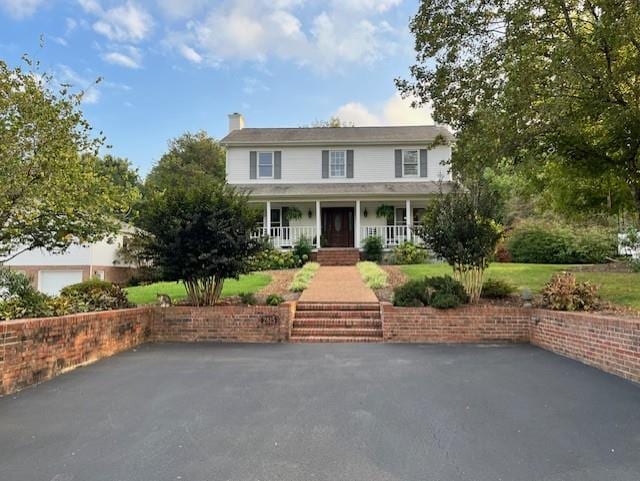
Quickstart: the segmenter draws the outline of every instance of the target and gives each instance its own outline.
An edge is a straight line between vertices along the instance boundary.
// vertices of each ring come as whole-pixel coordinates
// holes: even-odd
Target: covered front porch
[[[390,249],[407,241],[420,242],[414,237],[412,228],[420,219],[428,202],[425,198],[408,198],[404,199],[391,198],[387,199],[344,199],[290,200],[278,199],[255,202],[262,207],[263,216],[260,228],[254,233],[254,237],[267,237],[275,248],[291,248],[303,237],[310,241],[316,248],[361,248],[366,238],[376,236],[381,238],[385,249]]]

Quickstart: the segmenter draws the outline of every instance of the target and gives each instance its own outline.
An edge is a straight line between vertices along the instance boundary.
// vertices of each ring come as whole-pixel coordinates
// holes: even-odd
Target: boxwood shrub
[[[394,306],[413,307],[430,306],[443,309],[456,307],[469,301],[468,296],[462,284],[454,279],[450,276],[438,276],[436,277],[426,277],[422,279],[413,279],[398,287],[394,291],[393,302]]]

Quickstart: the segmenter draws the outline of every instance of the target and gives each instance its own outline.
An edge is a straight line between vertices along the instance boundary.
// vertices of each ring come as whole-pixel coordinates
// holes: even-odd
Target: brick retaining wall
[[[158,341],[185,342],[213,341],[222,342],[280,342],[289,340],[295,304],[284,304],[278,307],[262,306],[221,306],[205,308],[179,307],[161,308],[149,307],[48,318],[0,322],[0,395],[14,392],[22,388],[51,378],[65,371],[134,347],[142,343]],[[389,342],[456,343],[501,342],[533,344],[624,378],[640,383],[640,319],[623,319],[591,313],[569,313],[525,308],[465,307],[446,311],[429,308],[399,308],[383,302],[382,309],[384,341]]]
[[[134,347],[146,341],[149,333],[150,311],[146,308],[137,308],[45,318],[20,320],[0,322],[0,394],[7,394],[28,386],[51,378],[63,372]]]
[[[490,342],[529,343],[531,309],[518,308],[484,307],[468,306],[447,310],[441,310],[428,307],[417,308],[403,307],[395,307],[388,303],[382,303],[383,329],[383,337],[386,342],[445,343],[467,343]]]
[[[544,310],[534,310],[532,315],[530,344],[579,361],[612,374],[640,383],[640,318],[628,319],[599,315],[595,313],[575,313]]]
[[[278,307],[266,306],[250,306],[236,305],[196,308],[188,307],[153,308],[153,318],[151,330],[151,340],[155,341],[178,342],[194,342],[205,341],[228,342],[280,342],[288,340],[292,313],[292,305],[285,303]]]

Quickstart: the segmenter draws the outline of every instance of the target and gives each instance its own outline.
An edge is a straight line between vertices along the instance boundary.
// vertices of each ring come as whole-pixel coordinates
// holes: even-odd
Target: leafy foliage
[[[452,125],[457,131],[457,151],[453,158],[456,169],[496,163],[505,158],[534,177],[548,165],[555,164],[563,171],[570,169],[577,174],[578,182],[564,182],[568,192],[586,192],[604,211],[614,202],[624,203],[624,196],[633,198],[636,208],[640,210],[640,110],[636,107],[640,84],[640,5],[636,2],[603,0],[558,2],[547,0],[532,3],[524,0],[473,2],[462,0],[424,0],[410,26],[416,41],[417,63],[411,67],[412,82],[397,81],[404,94],[414,94],[421,103],[432,102],[436,122]],[[558,185],[569,177],[552,174]],[[623,196],[616,202],[616,187],[622,187]],[[571,198],[584,206],[584,195]]]
[[[249,206],[246,196],[223,184],[197,184],[187,188],[178,187],[166,191],[149,201],[141,217],[142,228],[153,236],[149,245],[149,252],[154,262],[161,270],[166,280],[182,281],[185,285],[189,300],[194,305],[214,305],[218,300],[226,278],[236,278],[248,271],[250,258],[258,253],[261,248],[260,242],[250,237],[257,224],[256,211]]]
[[[496,279],[492,279],[490,278],[484,281],[482,289],[481,297],[491,299],[500,299],[508,297],[516,292],[516,287],[509,282],[504,280]]]
[[[497,208],[499,204],[492,192],[481,191],[474,193],[455,189],[451,193],[439,195],[427,208],[421,224],[415,226],[414,231],[435,254],[443,258],[452,266],[455,278],[463,284],[473,303],[478,300],[482,285],[482,276],[502,236],[502,227],[494,220],[498,215]]]
[[[268,295],[266,299],[266,304],[270,306],[277,306],[283,303],[285,299],[281,296],[277,294],[273,293],[273,294]]]
[[[391,257],[391,263],[401,265],[414,264],[420,264],[426,262],[428,257],[426,249],[425,249],[411,242],[407,241],[394,248]]]
[[[248,266],[248,271],[258,271],[271,270],[290,269],[298,267],[298,262],[292,251],[279,250],[269,246],[260,251],[249,259]]]
[[[315,275],[320,266],[317,262],[309,262],[302,267],[295,275],[293,280],[290,286],[290,290],[294,292],[300,292],[307,288]]]
[[[556,310],[571,311],[586,311],[595,309],[599,306],[598,290],[597,286],[587,281],[583,282],[577,282],[575,276],[570,273],[565,272],[554,275],[549,283],[546,284],[542,291],[543,306],[549,308]]]
[[[31,283],[28,277],[21,273],[10,270],[6,268],[0,268],[0,320],[25,318],[26,317],[40,317],[51,315],[51,310],[48,305],[49,298],[32,287]]]
[[[357,267],[363,280],[368,287],[372,289],[380,289],[385,287],[389,284],[387,283],[388,275],[381,267],[375,263],[370,261],[364,261],[362,262],[358,262]]]
[[[301,236],[295,245],[293,251],[295,260],[301,265],[309,261],[310,259],[313,248],[311,241],[305,236]]]
[[[0,180],[0,263],[25,250],[43,248],[53,251],[64,251],[73,243],[91,242],[116,233],[120,228],[119,220],[125,216],[138,193],[128,185],[116,184],[95,156],[105,141],[101,134],[96,139],[92,135],[92,128],[79,109],[83,93],[72,93],[69,86],[62,85],[57,89],[51,74],[39,71],[39,64],[24,57],[25,67],[9,68],[5,62],[0,61]]]
[[[381,237],[377,236],[370,236],[365,238],[363,242],[363,256],[365,260],[375,262],[379,262],[382,260],[383,248],[383,242]]]
[[[398,287],[394,291],[393,300],[393,304],[397,306],[412,307],[431,306],[437,308],[452,308],[468,302],[469,298],[463,285],[450,276],[442,276],[440,277],[427,277],[420,279],[413,279]]]
[[[59,301],[65,305],[68,311],[79,312],[87,312],[126,308],[131,306],[128,300],[126,292],[119,286],[113,283],[96,279],[95,279],[71,285],[66,287],[60,292]]]
[[[507,247],[513,262],[570,264],[575,263],[600,263],[605,262],[607,258],[615,256],[617,251],[616,236],[610,229],[593,227],[589,228],[571,228],[567,226],[529,222],[517,226],[511,233],[507,242]]]
[[[257,300],[253,292],[243,292],[238,295],[242,304],[253,305],[257,304]]]

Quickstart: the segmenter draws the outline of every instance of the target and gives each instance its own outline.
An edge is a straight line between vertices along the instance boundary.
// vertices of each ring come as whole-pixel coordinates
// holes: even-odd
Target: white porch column
[[[361,205],[360,200],[356,200],[355,225],[355,248],[360,248],[361,240],[360,216],[361,209]]]
[[[413,218],[411,208],[411,202],[408,198],[406,201],[406,214],[407,236],[407,241],[412,241],[412,237]]]
[[[266,205],[266,221],[265,223],[266,235],[269,236],[271,235],[271,202],[267,200]]]
[[[321,246],[321,214],[320,201],[316,199],[315,203],[316,207],[316,246],[319,250]]]

